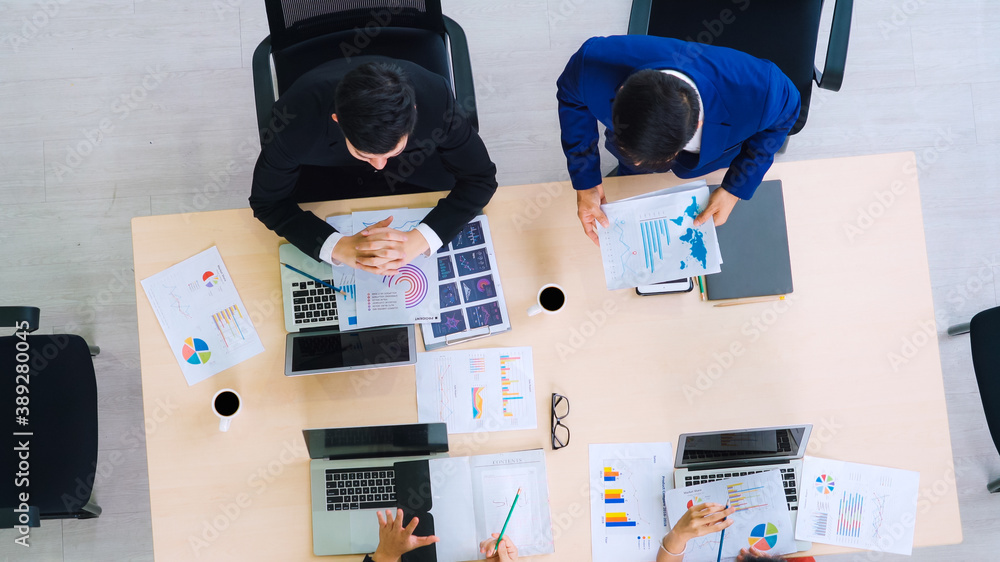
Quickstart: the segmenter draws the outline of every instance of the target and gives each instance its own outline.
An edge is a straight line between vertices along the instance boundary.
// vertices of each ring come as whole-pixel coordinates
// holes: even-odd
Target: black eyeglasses
[[[567,397],[553,392],[551,406],[551,430],[552,446],[553,450],[557,450],[567,446],[570,441],[570,431],[568,427],[561,422],[568,416],[570,411],[570,404]]]

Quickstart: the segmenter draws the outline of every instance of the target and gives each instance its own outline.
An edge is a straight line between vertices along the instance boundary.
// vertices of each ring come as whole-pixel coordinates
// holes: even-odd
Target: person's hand
[[[484,540],[480,544],[480,552],[487,555],[486,561],[509,562],[513,562],[518,560],[518,552],[517,548],[511,540],[505,535],[500,542],[500,549],[495,549],[499,533],[493,533],[491,539]]]
[[[397,562],[403,554],[419,548],[440,541],[436,536],[418,537],[412,535],[418,523],[418,518],[414,517],[406,527],[402,527],[403,512],[400,508],[394,518],[392,510],[386,510],[384,514],[380,511],[376,512],[379,523],[379,545],[371,557],[374,562]]]
[[[352,236],[344,236],[335,246],[332,253],[333,259],[352,267],[380,275],[392,275],[398,272],[398,268],[410,261],[406,257],[406,244],[412,236],[388,227],[393,218],[391,216]]]
[[[596,224],[599,223],[605,228],[609,228],[609,222],[604,212],[601,210],[600,205],[607,203],[603,190],[602,183],[591,189],[577,191],[578,216],[583,226],[585,232],[595,244],[599,245],[599,238],[596,229]]]
[[[735,512],[735,507],[725,508],[725,506],[717,503],[703,503],[692,507],[682,516],[664,539],[664,545],[668,551],[678,553],[683,551],[686,544],[690,539],[721,531],[734,523],[734,519],[725,519]]]
[[[711,194],[707,207],[694,219],[694,226],[699,226],[707,221],[710,217],[714,218],[714,222],[715,226],[720,226],[726,222],[735,205],[739,200],[739,198],[720,187]]]
[[[743,562],[749,556],[760,557],[768,559],[781,560],[781,557],[774,557],[766,554],[751,547],[749,550],[745,548],[741,549],[736,559],[737,562]]]

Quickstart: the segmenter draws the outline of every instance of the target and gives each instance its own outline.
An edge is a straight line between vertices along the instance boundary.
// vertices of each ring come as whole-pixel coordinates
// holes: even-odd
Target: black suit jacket
[[[348,151],[340,127],[333,119],[335,90],[343,76],[353,68],[370,61],[386,61],[400,66],[415,88],[418,117],[415,129],[402,154],[389,160],[383,172],[390,187],[396,183],[409,183],[423,168],[438,167],[454,178],[453,188],[423,220],[446,244],[489,202],[496,189],[496,169],[481,139],[461,110],[444,78],[410,62],[378,56],[365,56],[327,62],[303,75],[274,104],[271,136],[265,140],[254,171],[250,204],[255,216],[269,228],[318,261],[322,244],[335,230],[322,219],[300,208],[292,197],[303,165],[330,167],[370,166],[352,157]],[[332,185],[331,190],[349,190],[358,186]],[[337,182],[336,170],[332,170],[331,182]],[[367,193],[359,192],[356,197],[365,197]],[[436,189],[450,187],[437,184]]]

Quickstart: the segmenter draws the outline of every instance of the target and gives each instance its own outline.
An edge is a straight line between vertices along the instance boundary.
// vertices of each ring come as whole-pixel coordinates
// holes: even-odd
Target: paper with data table
[[[445,422],[450,433],[536,429],[537,422],[532,351],[530,347],[516,347],[418,353],[416,369],[416,381],[419,423]]]
[[[768,555],[782,555],[797,552],[780,469],[676,489],[665,493],[667,514],[671,527],[693,506],[703,503],[716,503],[737,508],[731,517],[735,522],[725,530],[725,535],[714,533],[690,540],[687,545],[687,552],[684,558],[685,562],[713,562],[718,561],[721,547],[721,560],[734,560],[742,548],[754,548]]]
[[[707,184],[702,180],[632,198],[601,205],[611,226],[597,228],[608,290],[613,290],[720,272],[722,260],[713,219],[695,228],[693,221],[707,205],[710,194]]]
[[[912,554],[920,473],[910,471],[811,457],[806,457],[803,465],[796,538],[826,544],[908,555]]]
[[[431,282],[435,277],[435,260],[430,257],[419,255],[398,270],[398,274],[387,276],[356,270],[354,279],[357,327],[361,328],[388,325],[433,322],[440,320],[440,308],[438,292],[432,290]],[[357,212],[352,213],[352,232],[358,232],[390,216],[394,218],[389,227],[407,233],[419,225],[430,209],[390,209],[388,210]],[[342,302],[338,298],[338,308]]]
[[[264,351],[265,350],[217,248],[213,247],[141,281],[142,286],[177,361],[188,384],[193,385]]]
[[[660,540],[669,530],[664,503],[664,494],[672,488],[672,447],[670,443],[625,443],[621,444],[591,444],[589,448],[589,461],[591,513],[592,559],[596,562],[655,562]]]

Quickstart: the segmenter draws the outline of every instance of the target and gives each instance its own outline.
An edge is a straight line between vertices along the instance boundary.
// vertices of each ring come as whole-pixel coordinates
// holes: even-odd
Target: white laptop
[[[677,488],[772,470],[780,469],[793,528],[797,524],[799,483],[802,469],[802,459],[806,451],[812,424],[796,426],[772,427],[683,434],[679,437],[675,462],[674,481]],[[795,541],[800,551],[808,550],[813,544],[806,541]]]
[[[362,554],[374,552],[379,542],[377,511],[397,508],[394,467],[395,462],[435,458],[448,455],[447,425],[443,423],[432,423],[302,430],[311,459],[310,470],[314,553],[320,555]]]
[[[335,291],[279,264],[281,281],[284,315],[286,331],[292,333],[308,328],[327,328],[340,326],[336,304]],[[302,252],[291,244],[281,244],[279,248],[279,260],[308,274],[334,286],[332,265],[317,261]]]

